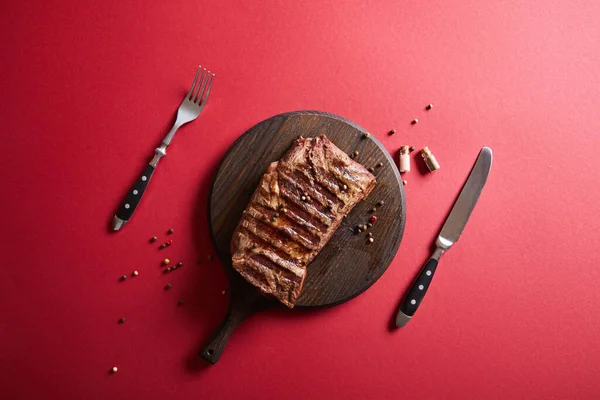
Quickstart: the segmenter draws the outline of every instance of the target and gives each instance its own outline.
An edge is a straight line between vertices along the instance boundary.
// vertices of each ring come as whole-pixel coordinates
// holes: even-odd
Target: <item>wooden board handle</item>
[[[255,290],[249,291],[238,290],[231,293],[235,293],[232,297],[230,305],[226,316],[224,320],[210,340],[206,343],[200,353],[203,358],[214,365],[220,358],[230,337],[238,325],[242,322],[249,316],[257,312],[273,306],[273,302],[268,300]]]

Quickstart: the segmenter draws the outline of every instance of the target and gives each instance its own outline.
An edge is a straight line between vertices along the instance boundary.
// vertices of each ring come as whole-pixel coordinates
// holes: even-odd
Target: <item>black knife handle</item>
[[[137,207],[155,170],[155,169],[152,165],[148,165],[140,177],[126,195],[117,212],[116,216],[124,221],[128,221]]]
[[[396,322],[397,327],[403,327],[413,315],[414,315],[422,301],[430,285],[436,270],[438,264],[438,260],[434,258],[430,258],[423,267],[402,301]]]

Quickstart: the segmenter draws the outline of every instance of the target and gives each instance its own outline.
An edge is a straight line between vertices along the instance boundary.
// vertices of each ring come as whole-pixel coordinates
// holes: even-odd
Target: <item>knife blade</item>
[[[398,328],[405,326],[414,315],[422,301],[431,283],[441,255],[457,242],[479,198],[490,171],[492,162],[492,150],[487,147],[483,147],[478,156],[473,168],[441,230],[436,240],[436,249],[423,267],[402,301],[396,319],[396,324]]]

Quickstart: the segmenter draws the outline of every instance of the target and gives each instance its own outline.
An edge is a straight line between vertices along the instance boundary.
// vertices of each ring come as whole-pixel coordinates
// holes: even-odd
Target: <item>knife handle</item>
[[[120,206],[115,216],[126,222],[129,220],[137,207],[155,170],[155,166],[148,165],[145,169],[140,177],[128,192]]]
[[[417,310],[423,299],[431,283],[438,264],[438,259],[432,256],[423,267],[402,301],[400,307],[396,320],[397,327],[403,327],[410,320]]]

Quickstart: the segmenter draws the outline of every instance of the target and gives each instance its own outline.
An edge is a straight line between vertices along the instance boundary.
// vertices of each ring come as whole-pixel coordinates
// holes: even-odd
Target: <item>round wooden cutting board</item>
[[[280,306],[276,300],[267,299],[241,277],[231,266],[230,242],[236,226],[263,174],[270,163],[281,158],[298,136],[312,137],[324,134],[338,147],[349,154],[360,153],[353,159],[368,168],[374,167],[377,184],[367,199],[358,204],[344,220],[329,242],[308,266],[306,280],[296,308],[326,307],[339,304],[355,297],[371,286],[386,270],[397,252],[403,234],[406,212],[405,197],[399,172],[392,158],[380,142],[372,136],[365,138],[366,131],[347,119],[331,114],[314,111],[299,111],[277,115],[261,122],[248,130],[230,147],[219,166],[214,179],[209,200],[209,220],[211,237],[230,281],[231,302],[227,317],[216,333],[200,354],[212,364],[219,359],[227,340],[237,325],[249,315],[266,308]],[[373,214],[378,219],[368,231],[372,233],[375,242],[369,243],[365,232],[356,233],[354,228],[360,224],[367,224]],[[382,206],[376,206],[379,201],[385,202]]]

